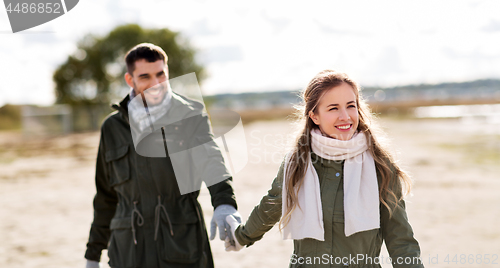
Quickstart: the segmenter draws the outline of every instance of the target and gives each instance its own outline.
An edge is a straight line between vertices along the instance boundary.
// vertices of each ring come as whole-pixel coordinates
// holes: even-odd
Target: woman
[[[310,82],[303,94],[305,105],[302,115],[304,124],[303,130],[296,140],[295,146],[286,157],[268,193],[254,210],[245,224],[238,225],[237,221],[228,217],[237,242],[235,246],[226,241],[226,250],[238,250],[257,241],[278,222],[284,238],[294,239],[294,251],[290,260],[290,267],[380,267],[381,262],[392,262],[394,267],[423,267],[420,258],[420,249],[407,218],[403,196],[403,188],[409,193],[410,179],[397,165],[388,151],[377,140],[370,112],[360,96],[358,85],[345,74],[330,70],[325,70],[316,75]],[[379,258],[381,246],[384,240],[391,258]]]

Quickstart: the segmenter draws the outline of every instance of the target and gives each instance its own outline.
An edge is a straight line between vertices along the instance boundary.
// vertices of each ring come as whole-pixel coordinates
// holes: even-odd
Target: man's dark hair
[[[135,68],[135,62],[142,59],[146,60],[148,62],[154,62],[158,60],[163,60],[164,64],[166,64],[168,60],[166,53],[160,47],[150,43],[142,43],[135,46],[127,52],[125,56],[125,60],[127,65],[127,71],[131,76]]]

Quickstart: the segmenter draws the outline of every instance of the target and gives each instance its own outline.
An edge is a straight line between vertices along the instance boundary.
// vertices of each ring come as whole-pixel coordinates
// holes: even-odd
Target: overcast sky
[[[47,23],[13,35],[4,6],[0,10],[0,105],[7,103],[23,104],[32,103],[47,105],[54,102],[52,74],[56,67],[76,50],[76,41],[87,33],[104,35],[119,24],[137,23],[144,27],[164,27],[183,33],[200,52],[198,59],[206,66],[209,76],[202,86],[204,94],[296,89],[303,88],[316,73],[327,68],[340,70],[348,73],[364,86],[388,86],[418,83],[436,83],[500,77],[500,1],[462,1],[456,0],[434,1],[298,1],[294,4],[290,1],[195,1],[191,0],[173,1],[147,0],[84,0],[65,15]]]

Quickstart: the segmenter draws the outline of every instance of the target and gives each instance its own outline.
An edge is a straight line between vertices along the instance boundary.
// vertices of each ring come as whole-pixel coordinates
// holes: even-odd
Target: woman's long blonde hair
[[[379,183],[379,200],[388,210],[391,216],[393,211],[404,196],[402,190],[404,184],[405,194],[410,193],[411,181],[408,175],[397,165],[389,151],[381,145],[374,135],[374,132],[380,133],[380,130],[374,125],[372,113],[360,95],[358,84],[351,79],[344,73],[337,72],[333,70],[324,70],[317,74],[309,83],[307,87],[302,94],[304,105],[299,107],[299,119],[304,125],[294,144],[291,154],[288,159],[286,172],[287,176],[283,182],[286,186],[287,190],[286,194],[283,198],[282,202],[287,202],[287,209],[282,216],[279,225],[281,230],[289,222],[291,214],[298,204],[298,198],[296,194],[302,185],[308,163],[309,155],[311,150],[310,135],[311,130],[318,127],[309,116],[310,111],[316,114],[316,109],[322,96],[329,90],[344,83],[349,84],[353,89],[356,96],[359,118],[359,123],[357,131],[366,133],[368,148],[375,161]]]

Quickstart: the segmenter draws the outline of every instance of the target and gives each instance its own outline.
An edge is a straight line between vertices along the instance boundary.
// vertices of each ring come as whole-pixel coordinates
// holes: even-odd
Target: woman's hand
[[[226,221],[230,226],[232,237],[235,239],[229,239],[229,237],[226,237],[225,242],[225,250],[228,251],[237,251],[241,250],[244,246],[240,245],[235,235],[235,231],[238,227],[241,224],[231,215],[226,216]]]

